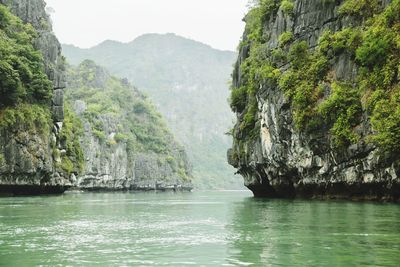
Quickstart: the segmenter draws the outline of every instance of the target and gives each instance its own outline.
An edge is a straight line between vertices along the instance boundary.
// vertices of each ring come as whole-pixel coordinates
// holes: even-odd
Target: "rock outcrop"
[[[168,131],[161,117],[147,98],[135,88],[125,79],[119,79],[110,75],[108,71],[97,65],[92,61],[86,60],[77,67],[69,70],[66,98],[73,110],[81,120],[83,125],[83,133],[80,138],[84,157],[84,170],[77,178],[75,186],[81,189],[90,190],[138,190],[191,189],[191,167],[184,150],[174,139],[173,135]]]
[[[50,113],[52,117],[53,125],[43,133],[39,126],[28,130],[26,124],[22,123],[18,123],[7,129],[2,130],[0,136],[0,193],[15,194],[30,194],[53,193],[60,193],[66,190],[71,184],[70,177],[66,177],[64,173],[57,168],[53,159],[53,153],[64,149],[59,142],[58,133],[61,128],[64,117],[63,90],[65,86],[65,77],[64,60],[61,54],[61,48],[60,44],[52,31],[51,22],[45,10],[46,3],[42,0],[0,0],[0,4],[9,6],[10,10],[24,22],[32,25],[37,33],[37,37],[34,43],[34,47],[42,53],[44,59],[45,71],[48,77],[53,83],[54,90],[52,103],[42,109],[46,113]]]
[[[399,154],[395,152],[388,153],[368,138],[376,133],[371,125],[370,112],[364,105],[357,118],[357,123],[351,126],[351,131],[358,137],[338,146],[334,141],[335,137],[331,125],[325,121],[311,130],[307,130],[297,125],[294,113],[297,107],[288,92],[282,89],[282,81],[273,81],[272,75],[284,75],[291,71],[295,63],[293,59],[285,60],[277,60],[277,51],[283,52],[282,57],[292,53],[289,43],[294,44],[302,42],[306,44],[311,54],[322,49],[320,38],[327,32],[332,35],[348,28],[356,29],[366,24],[369,16],[360,19],[350,12],[343,12],[344,0],[330,1],[297,0],[289,1],[264,1],[275,2],[275,6],[263,17],[261,26],[264,50],[258,56],[272,67],[266,74],[267,78],[257,81],[255,99],[255,116],[254,129],[247,131],[245,127],[250,103],[249,96],[245,108],[234,108],[237,114],[237,123],[233,131],[234,141],[233,148],[228,151],[228,161],[244,178],[245,184],[257,197],[278,197],[337,198],[387,200],[395,201],[400,199],[400,167]],[[328,58],[326,76],[319,80],[325,91],[316,101],[317,108],[313,109],[318,111],[318,105],[334,94],[333,84],[345,81],[356,87],[359,82],[361,64],[353,54],[341,51]],[[233,91],[249,84],[249,70],[242,64],[251,57],[252,50],[257,49],[249,29],[252,18],[246,17],[247,25],[233,77]],[[393,1],[370,1],[378,4],[376,14],[381,14]],[[399,81],[398,72],[394,77],[391,86],[395,88]],[[298,93],[298,97],[309,97]],[[294,83],[293,88],[302,85]],[[358,12],[355,6],[352,12]],[[335,45],[333,41],[327,45]]]

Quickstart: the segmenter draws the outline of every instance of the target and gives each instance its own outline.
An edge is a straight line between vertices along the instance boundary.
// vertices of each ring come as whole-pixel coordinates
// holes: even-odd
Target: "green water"
[[[259,200],[251,198],[249,192],[196,192],[184,194],[127,193],[103,194],[86,194],[68,193],[62,196],[46,197],[0,198],[0,266],[174,266],[400,266],[400,206],[392,204],[275,200]]]

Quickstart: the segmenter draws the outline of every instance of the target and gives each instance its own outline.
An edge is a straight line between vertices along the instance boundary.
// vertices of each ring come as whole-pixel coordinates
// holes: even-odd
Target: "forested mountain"
[[[220,51],[198,42],[180,37],[173,34],[146,34],[129,43],[121,43],[113,41],[106,41],[91,49],[81,49],[67,45],[63,45],[63,50],[69,62],[75,65],[86,59],[91,59],[100,65],[106,67],[114,74],[122,78],[127,77],[130,82],[148,94],[166,119],[173,132],[184,145],[193,165],[196,185],[201,188],[239,188],[242,183],[238,177],[234,177],[234,170],[226,162],[226,150],[231,142],[231,137],[224,135],[232,125],[233,115],[230,111],[227,102],[229,94],[228,84],[233,63],[236,57],[235,53],[227,51]]]

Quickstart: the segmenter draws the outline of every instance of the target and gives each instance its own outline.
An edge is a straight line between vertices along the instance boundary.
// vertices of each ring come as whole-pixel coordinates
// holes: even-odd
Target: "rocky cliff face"
[[[45,72],[54,85],[53,100],[51,104],[42,105],[36,110],[28,104],[25,109],[19,106],[14,109],[27,119],[18,121],[6,129],[2,129],[0,137],[0,191],[8,193],[43,193],[62,192],[72,183],[62,171],[58,170],[53,159],[53,153],[64,149],[58,137],[64,117],[63,90],[65,86],[64,67],[64,61],[61,55],[61,46],[52,31],[51,23],[45,11],[46,3],[42,0],[1,0],[0,4],[9,6],[10,10],[24,22],[31,24],[38,33],[33,46],[43,54]],[[33,128],[27,125],[30,116],[29,112],[33,112],[35,116],[44,116],[49,123],[46,127],[41,127],[36,121],[32,121]]]
[[[83,134],[80,138],[85,162],[82,174],[77,177],[76,186],[83,189],[92,190],[148,190],[169,188],[174,189],[191,188],[191,168],[184,150],[174,139],[172,135],[167,129],[161,117],[146,97],[128,83],[126,79],[121,80],[110,75],[108,71],[88,59],[75,68],[70,69],[68,77],[69,88],[66,93],[67,101],[83,123]]]
[[[385,121],[379,118],[379,104],[369,104],[377,91],[382,92],[381,103],[391,103],[394,91],[398,90],[399,78],[399,45],[392,40],[399,40],[399,1],[329,1],[297,0],[293,1],[261,1],[246,17],[247,24],[233,78],[231,106],[237,115],[237,123],[232,132],[234,137],[233,148],[228,151],[228,161],[244,177],[245,185],[258,197],[327,197],[398,200],[400,196],[400,164],[398,151],[393,148],[386,148],[376,140],[387,130],[377,127]],[[364,50],[370,59],[376,52],[368,38],[377,33],[378,29],[383,32],[379,39],[388,37],[389,48],[373,62],[367,62],[362,58]],[[372,75],[378,80],[385,80],[381,77],[390,59],[393,60],[388,83],[372,81]],[[399,104],[394,104],[395,108],[384,117],[393,116],[393,125],[398,125],[400,118],[396,112]],[[395,128],[390,128],[392,135],[399,137]],[[371,27],[376,27],[374,34]]]
[[[0,0],[0,4],[8,5],[13,13],[21,19],[25,23],[29,23],[34,27],[38,34],[38,35],[34,43],[35,48],[41,52],[44,58],[45,67],[46,73],[51,81],[53,82],[54,90],[54,95],[52,109],[53,110],[52,114],[55,122],[62,122],[64,117],[63,96],[63,90],[66,86],[65,69],[65,63],[61,53],[61,45],[52,30],[52,26],[49,15],[45,12],[46,4],[44,0],[15,0],[11,1],[5,0]]]

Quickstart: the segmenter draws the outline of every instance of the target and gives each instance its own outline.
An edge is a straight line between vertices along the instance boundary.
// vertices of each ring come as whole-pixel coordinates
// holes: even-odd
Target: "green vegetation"
[[[357,84],[366,102],[365,107],[370,113],[371,120],[373,129],[376,133],[372,136],[372,140],[389,152],[395,153],[399,152],[400,143],[399,132],[400,112],[399,114],[400,70],[400,0],[393,0],[389,6],[380,14],[370,19],[367,23],[368,26],[360,30],[362,33],[362,41],[356,50],[356,62],[360,65],[359,78]]]
[[[44,60],[41,53],[34,48],[33,44],[37,36],[35,29],[29,24],[24,24],[20,19],[13,15],[4,5],[0,5],[0,129],[17,131],[34,135],[40,134],[46,148],[48,140],[53,149],[53,156],[56,161],[56,165],[68,174],[75,172],[80,172],[83,168],[83,154],[78,139],[81,130],[79,122],[67,108],[65,114],[65,120],[59,136],[61,144],[66,147],[66,152],[62,155],[55,142],[49,138],[53,124],[51,110],[51,101],[53,94],[53,85],[45,73]],[[41,26],[44,30],[50,28],[47,22],[44,18],[41,22]]]
[[[282,0],[281,4],[281,8],[282,10],[285,14],[289,14],[289,15],[293,13],[294,9],[294,4],[292,0]]]
[[[0,155],[0,166],[1,166],[5,163],[5,159],[3,154],[1,152]]]
[[[110,145],[120,142],[128,143],[128,147],[137,152],[142,151],[153,151],[156,153],[167,153],[166,149],[169,144],[171,136],[159,113],[146,97],[130,87],[125,85],[118,79],[108,74],[100,67],[96,66],[94,62],[87,60],[74,69],[74,68],[69,69],[70,85],[74,88],[67,93],[68,99],[80,100],[84,100],[87,106],[82,116],[91,124],[93,133],[102,143],[106,142]],[[119,122],[120,126],[114,137],[109,140],[110,133],[105,132],[105,124],[109,118]]]
[[[246,87],[241,87],[237,88],[232,88],[232,90],[230,100],[230,104],[233,111],[238,112],[242,112],[246,107],[247,94],[247,90]]]
[[[340,8],[339,12],[343,15],[347,15],[354,16],[358,18],[363,19],[370,17],[379,12],[380,1],[376,0],[346,0]]]
[[[65,110],[65,116],[62,129],[61,129],[59,137],[61,143],[66,145],[66,153],[61,156],[61,167],[67,174],[76,173],[82,173],[84,166],[84,155],[80,143],[80,139],[83,135],[83,128],[82,123],[78,117],[72,112],[70,107],[66,105]],[[58,155],[52,155],[56,157]]]
[[[257,114],[258,108],[256,99],[256,95],[262,84],[266,83],[271,84],[275,84],[280,76],[280,70],[271,64],[267,59],[268,55],[264,52],[266,48],[262,45],[258,45],[253,44],[249,57],[241,64],[240,68],[243,75],[242,77],[243,81],[243,86],[238,88],[232,88],[230,102],[232,109],[236,112],[243,113],[243,117],[244,119],[239,127],[245,132],[254,134],[252,131],[257,120]]]
[[[304,130],[310,131],[314,130],[320,126],[322,122],[322,118],[317,114],[317,103],[319,99],[323,97],[323,92],[324,84],[321,82],[327,73],[329,68],[329,63],[327,58],[319,50],[311,54],[305,41],[294,43],[290,48],[288,55],[288,58],[291,63],[290,69],[283,74],[279,81],[279,85],[286,95],[292,102],[294,118],[297,127]]]
[[[50,102],[52,95],[52,84],[47,77],[44,71],[44,65],[42,56],[40,52],[34,49],[33,42],[36,37],[36,33],[33,27],[29,24],[25,24],[18,18],[10,13],[7,7],[0,5],[0,108],[11,106],[15,106],[21,103],[39,103],[44,104]]]
[[[372,139],[387,151],[392,152],[396,152],[400,151],[400,144],[399,140],[400,132],[400,90],[398,85],[397,87],[393,92],[389,99],[383,97],[375,104],[371,120],[372,122],[373,128],[377,130],[378,134],[372,136]]]
[[[84,121],[90,124],[92,134],[108,149],[112,149],[119,144],[125,144],[129,157],[133,158],[140,153],[156,153],[160,160],[167,159],[170,166],[185,180],[190,180],[184,164],[175,151],[179,147],[174,140],[172,135],[167,128],[161,116],[156,110],[147,97],[125,82],[112,76],[104,69],[89,60],[85,60],[77,68],[70,68],[68,76],[70,88],[66,93],[67,102],[71,104],[78,100],[84,101],[85,108],[79,115]],[[83,154],[81,150],[77,150],[77,146],[71,146],[66,156],[72,160],[63,161],[63,168],[67,171],[81,167],[83,163]],[[82,134],[82,127],[77,117],[69,115],[70,126],[76,125],[75,128],[66,127],[65,135],[70,137],[72,144],[79,143],[79,138]],[[79,163],[73,167],[71,163]]]
[[[0,129],[8,131],[12,129],[16,130],[25,131],[32,134],[38,133],[47,139],[52,123],[50,109],[48,105],[51,99],[53,90],[51,81],[47,77],[44,71],[44,63],[41,53],[33,48],[33,43],[37,35],[33,27],[29,24],[25,24],[17,17],[11,14],[7,7],[0,5]]]
[[[291,32],[283,32],[279,37],[279,44],[280,46],[284,46],[288,44],[293,41],[293,33]]]
[[[245,31],[247,36],[246,39],[241,42],[241,46],[250,44],[251,43],[262,43],[266,41],[263,35],[263,26],[269,18],[280,6],[280,0],[254,0],[250,2],[253,4],[253,7],[245,17],[246,25]],[[289,0],[285,2],[290,2]]]
[[[231,88],[230,104],[233,111],[243,114],[243,119],[240,126],[241,130],[252,136],[257,135],[254,131],[257,120],[257,113],[258,109],[257,104],[256,95],[263,83],[276,83],[277,79],[280,75],[280,71],[270,63],[268,50],[265,45],[266,41],[263,37],[263,25],[270,15],[279,8],[279,1],[271,0],[261,0],[254,2],[255,7],[249,11],[245,18],[246,22],[246,31],[247,38],[242,41],[240,47],[251,45],[250,55],[239,67],[242,74],[242,86],[238,88]]]
[[[258,35],[256,39],[250,34],[248,38],[242,42],[242,46],[250,44],[250,54],[241,67],[242,83],[240,88],[232,88],[231,105],[233,110],[242,114],[242,131],[256,126],[252,114],[257,113],[254,100],[263,87],[273,87],[276,82],[290,101],[296,126],[303,131],[312,131],[326,127],[330,129],[333,143],[338,146],[346,146],[362,139],[371,140],[385,150],[392,153],[400,151],[400,85],[400,0],[393,0],[386,9],[380,8],[379,1],[366,1],[346,0],[340,8],[340,15],[345,16],[353,16],[357,20],[353,28],[346,28],[334,33],[326,30],[315,49],[310,49],[305,41],[293,41],[293,34],[285,31],[279,38],[280,48],[270,49],[266,47],[266,36]],[[349,57],[357,64],[359,70],[356,80],[340,80],[332,70],[332,64],[342,55]],[[246,33],[262,33],[262,19],[271,16],[270,12],[261,13],[263,2],[259,2],[249,13],[246,18]],[[370,137],[360,136],[356,130],[361,121],[363,112],[369,116],[374,132]],[[279,67],[288,63],[290,67],[280,75]],[[282,0],[281,7],[290,5]],[[266,1],[273,4],[278,1]],[[286,50],[288,57],[283,56]]]
[[[359,141],[359,136],[352,130],[359,124],[362,112],[362,108],[359,91],[350,84],[342,84],[335,82],[330,86],[332,87],[330,96],[318,106],[318,113],[322,115],[328,125],[333,125],[331,131],[334,137],[334,140],[337,145],[342,146],[348,145]]]
[[[50,130],[50,125],[52,125],[51,114],[48,108],[41,105],[35,104],[20,104],[15,107],[9,107],[5,108],[0,111],[0,129],[5,129],[5,130],[18,127],[18,129],[33,133],[39,133],[43,135],[47,136]]]

